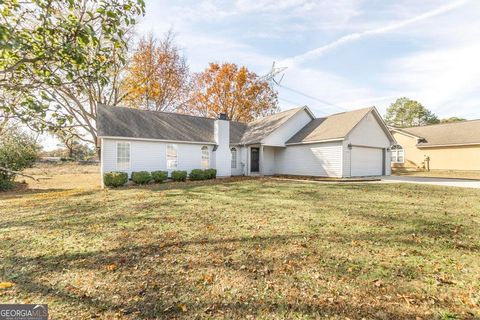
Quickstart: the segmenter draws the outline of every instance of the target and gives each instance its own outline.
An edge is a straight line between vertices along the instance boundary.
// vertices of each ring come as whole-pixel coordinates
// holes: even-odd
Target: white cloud
[[[384,34],[407,26],[420,21],[428,19],[447,12],[464,5],[469,0],[460,0],[437,8],[414,17],[384,26],[360,32],[352,33],[342,37],[328,44],[295,56],[283,61],[284,64],[292,66],[296,64],[300,64],[305,61],[314,58],[316,58],[333,49],[350,42],[374,35]]]
[[[389,63],[389,70],[383,77],[385,82],[395,87],[401,88],[401,94],[418,100],[441,116],[468,116],[472,114],[472,107],[480,108],[480,70],[478,66],[480,54],[480,44],[475,43],[458,47],[429,50],[409,55],[409,56],[394,60]]]
[[[241,65],[245,65],[254,70],[263,71],[271,65],[273,58],[267,55],[257,53],[254,48],[246,44],[233,40],[222,37],[211,35],[197,35],[179,34],[178,41],[185,49],[192,71],[199,71],[207,67],[209,62],[233,62]]]

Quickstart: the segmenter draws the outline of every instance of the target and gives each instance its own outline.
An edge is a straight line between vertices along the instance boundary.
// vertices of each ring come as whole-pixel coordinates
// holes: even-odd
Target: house
[[[292,109],[261,118],[249,123],[230,121],[223,114],[217,119],[208,118],[172,113],[140,110],[129,108],[100,106],[97,112],[98,137],[101,148],[101,172],[122,171],[130,173],[134,171],[175,170],[185,170],[215,168],[219,177],[246,175],[272,175],[276,174],[336,177],[375,176],[390,174],[390,155],[389,148],[396,143],[375,107],[335,114],[321,118],[316,118],[308,107],[303,107]]]
[[[428,168],[432,170],[480,170],[480,120],[467,121],[407,128],[390,128],[392,133],[398,144],[392,147],[392,167],[411,169],[424,168]]]

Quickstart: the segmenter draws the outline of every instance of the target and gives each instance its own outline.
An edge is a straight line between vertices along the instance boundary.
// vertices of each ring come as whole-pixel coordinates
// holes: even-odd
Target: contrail
[[[361,32],[353,33],[342,37],[328,44],[287,59],[281,62],[285,65],[291,66],[305,62],[307,60],[318,57],[330,50],[347,43],[367,37],[372,35],[383,34],[394,30],[399,29],[414,23],[434,17],[452,10],[463,5],[470,0],[461,0],[437,8],[412,18],[390,24],[390,25]]]

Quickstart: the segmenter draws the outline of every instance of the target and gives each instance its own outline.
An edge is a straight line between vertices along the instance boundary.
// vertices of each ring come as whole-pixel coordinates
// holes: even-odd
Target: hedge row
[[[155,171],[151,172],[145,171],[139,171],[137,172],[132,172],[131,178],[134,183],[139,184],[147,184],[152,181],[159,183],[163,182],[168,179],[168,171]],[[128,174],[124,172],[109,172],[104,174],[104,185],[108,187],[118,187],[122,186],[128,182]],[[190,180],[199,180],[212,179],[216,178],[216,169],[207,169],[205,170],[195,169],[191,171],[189,176]],[[187,171],[181,170],[177,170],[171,172],[171,179],[174,181],[186,181],[187,177]]]

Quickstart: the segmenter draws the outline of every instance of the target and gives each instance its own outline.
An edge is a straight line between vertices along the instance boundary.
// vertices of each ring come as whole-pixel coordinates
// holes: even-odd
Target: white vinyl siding
[[[354,145],[371,146],[371,147],[388,148],[390,147],[392,143],[389,139],[387,135],[382,129],[382,128],[373,114],[369,112],[369,114],[365,116],[349,134],[346,140],[350,140],[348,142]]]
[[[116,168],[116,169],[120,171],[125,171],[129,169],[130,169],[130,143],[128,142],[117,142],[116,146],[117,147]]]
[[[102,141],[102,166],[103,172],[107,172],[116,171],[117,152],[116,148],[117,142],[126,142],[130,144],[130,168],[124,171],[130,174],[134,171],[147,171],[164,170],[168,171],[177,170],[185,170],[189,172],[193,169],[200,169],[202,164],[201,149],[203,145],[193,144],[177,143],[177,169],[167,169],[166,162],[166,155],[167,143],[161,142],[132,140],[126,141],[103,138]],[[214,145],[208,145],[210,155],[213,155],[212,150]],[[213,165],[213,159],[210,159]]]
[[[307,113],[308,112],[304,110],[298,112],[284,123],[283,125],[278,128],[263,140],[263,145],[274,146],[285,146],[285,142],[289,140],[295,134],[312,120],[311,116]]]
[[[177,153],[178,146],[175,144],[167,144],[166,159],[166,168],[169,169],[177,169],[178,165],[178,151]]]
[[[262,161],[260,165],[261,167],[261,174],[264,175],[274,175],[275,173],[275,149],[274,147],[270,147],[264,146],[263,149],[262,157]]]
[[[275,148],[275,174],[299,175],[316,176],[323,176],[342,177],[342,141],[338,142],[322,143],[296,145],[292,145],[285,148]]]

